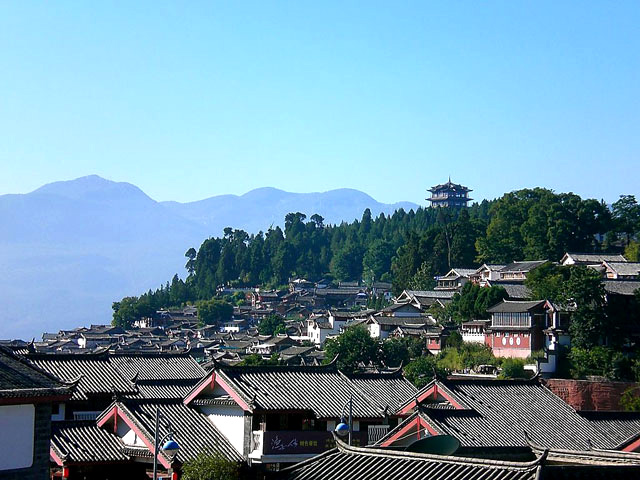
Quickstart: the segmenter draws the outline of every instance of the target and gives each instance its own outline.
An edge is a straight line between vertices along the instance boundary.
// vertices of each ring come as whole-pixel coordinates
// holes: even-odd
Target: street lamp
[[[171,457],[176,454],[180,447],[176,441],[172,439],[173,433],[172,428],[168,418],[161,413],[159,407],[156,410],[155,424],[154,443],[153,480],[157,480],[157,473],[158,451],[160,443],[164,442],[161,450]],[[160,417],[162,417],[168,429],[168,433],[161,438],[159,438],[159,425]]]
[[[348,432],[348,445],[351,445],[352,441],[353,419],[353,395],[351,394],[350,398],[345,404],[342,409],[340,423],[336,427],[334,431],[338,436],[344,437]],[[344,415],[345,409],[348,404],[349,406],[349,411],[348,424],[345,423],[345,419]]]

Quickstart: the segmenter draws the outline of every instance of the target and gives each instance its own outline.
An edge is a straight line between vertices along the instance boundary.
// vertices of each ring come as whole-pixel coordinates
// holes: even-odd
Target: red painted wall
[[[547,387],[557,395],[571,405],[575,410],[598,411],[618,411],[623,409],[619,404],[620,398],[626,389],[639,386],[639,384],[628,382],[599,382],[583,380],[555,379],[549,379],[546,383]],[[640,391],[637,391],[636,395],[640,396]]]

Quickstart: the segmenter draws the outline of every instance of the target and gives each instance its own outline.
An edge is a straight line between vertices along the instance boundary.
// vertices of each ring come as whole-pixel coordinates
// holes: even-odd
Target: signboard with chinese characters
[[[335,447],[335,444],[332,433],[327,431],[268,431],[264,433],[264,440],[263,454],[268,455],[291,454],[312,454],[321,453]],[[363,446],[367,444],[367,432],[354,432],[352,440],[353,445],[358,446]]]

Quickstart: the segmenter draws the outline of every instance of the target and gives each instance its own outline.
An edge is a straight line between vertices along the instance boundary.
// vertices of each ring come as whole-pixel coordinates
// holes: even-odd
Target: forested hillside
[[[474,267],[484,262],[503,263],[519,260],[547,259],[557,261],[567,251],[590,252],[626,250],[632,261],[638,250],[635,236],[640,230],[640,207],[633,196],[623,196],[610,207],[597,200],[583,199],[572,193],[557,193],[541,188],[511,192],[494,201],[485,201],[462,210],[421,208],[407,212],[401,209],[390,216],[380,215],[374,219],[367,208],[360,221],[325,226],[322,216],[293,213],[286,214],[284,231],[279,226],[254,235],[228,227],[221,238],[207,238],[197,251],[193,246],[186,253],[187,279],[182,281],[178,275],[154,292],[150,291],[140,297],[128,297],[114,304],[114,312],[125,305],[141,314],[163,307],[212,298],[218,286],[252,286],[275,287],[286,284],[289,278],[296,277],[317,280],[324,277],[332,280],[390,281],[396,294],[406,288],[425,289],[433,287],[433,275],[444,274],[451,267]]]

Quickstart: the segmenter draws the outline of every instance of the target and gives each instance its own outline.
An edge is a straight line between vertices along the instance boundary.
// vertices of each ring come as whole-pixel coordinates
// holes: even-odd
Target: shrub
[[[183,476],[183,480],[239,480],[240,476],[240,469],[238,463],[228,460],[219,453],[213,453],[205,451],[198,454],[198,456],[184,464],[182,468]]]
[[[505,379],[525,379],[531,377],[524,368],[525,363],[523,359],[515,358],[505,358],[502,362],[502,370],[498,378]]]

